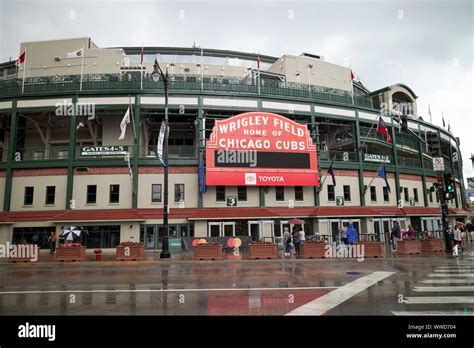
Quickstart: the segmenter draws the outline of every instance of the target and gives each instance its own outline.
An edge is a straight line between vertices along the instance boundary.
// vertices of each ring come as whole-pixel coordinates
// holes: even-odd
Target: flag
[[[129,107],[126,112],[120,124],[121,132],[120,136],[119,136],[118,140],[122,140],[125,138],[126,128],[128,123],[129,125],[130,121],[130,107]]]
[[[379,117],[379,119],[377,127],[377,132],[378,132],[386,136],[386,141],[388,142],[392,142],[389,132],[385,123],[382,117]]]
[[[25,62],[26,55],[26,51],[22,53],[16,60],[15,65],[18,66],[19,66]]]
[[[444,114],[442,112],[442,117],[443,129],[445,126]]]
[[[67,52],[67,58],[81,58],[83,57],[84,49],[83,47],[72,52]]]
[[[140,63],[143,67],[144,57],[144,49],[142,45],[142,49],[140,55]]]
[[[448,132],[451,133],[450,121],[448,121]]]
[[[205,176],[205,172],[204,159],[201,160],[199,171],[199,183],[201,192],[204,193],[206,192]]]
[[[386,172],[385,166],[383,163],[379,168],[378,173],[377,173],[379,177],[383,178],[385,182],[387,189],[387,190],[389,193],[391,192],[390,187],[388,183]]]
[[[169,128],[166,122],[162,121],[158,140],[157,145],[157,155],[158,159],[162,162],[163,166],[167,167],[167,163],[165,163],[163,151],[163,145],[165,137],[165,132],[169,133]]]
[[[356,75],[352,72],[354,71],[350,70],[351,76],[351,80],[353,80],[351,81],[356,80]]]
[[[333,186],[336,186],[336,181],[334,172],[332,166],[332,162],[329,168],[328,167],[327,175],[331,175],[332,179]]]
[[[430,123],[432,123],[432,116],[430,108],[430,106],[429,104],[429,108],[428,112],[430,119]]]
[[[257,70],[260,70],[260,57],[261,56],[257,55]]]

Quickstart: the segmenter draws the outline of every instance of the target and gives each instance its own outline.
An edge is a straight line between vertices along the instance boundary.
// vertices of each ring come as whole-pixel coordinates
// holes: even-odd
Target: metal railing
[[[333,151],[329,150],[331,151],[320,151],[319,154],[319,159],[328,161],[332,161],[335,157],[335,161],[350,162],[357,162],[357,157],[356,152],[352,151]]]
[[[197,146],[191,145],[168,145],[168,153],[169,157],[173,158],[180,157],[188,157],[195,158],[197,155]],[[140,148],[139,157],[144,158],[157,158],[157,147],[152,145],[148,146],[141,146]]]
[[[398,161],[398,165],[400,166],[409,167],[414,167],[421,168],[421,160],[417,158],[414,158],[399,156],[397,157]]]
[[[200,75],[171,75],[169,79],[169,86],[170,92],[189,91],[198,92],[202,90],[208,92],[219,92],[235,94],[256,94],[260,93],[264,95],[294,97],[326,102],[355,105],[364,107],[372,108],[372,100],[370,96],[354,96],[354,104],[350,92],[343,90],[312,85],[309,89],[307,84],[262,80],[259,89],[253,79],[243,78],[235,78],[220,76],[206,76],[202,83]],[[90,92],[96,91],[121,92],[140,91],[141,85],[139,73],[135,75],[109,74],[83,76],[82,90]],[[29,78],[25,78],[24,94],[45,94],[75,92],[80,91],[80,75],[66,75],[64,76],[53,76]],[[8,97],[22,95],[22,79],[17,79],[0,81],[0,95]],[[163,91],[163,83],[155,82],[148,73],[143,82],[143,91]]]
[[[14,156],[14,160],[18,161],[19,160],[48,160],[67,159],[69,154],[68,147],[52,147],[48,149],[36,147],[37,148],[16,148]],[[17,152],[20,155],[17,158]]]

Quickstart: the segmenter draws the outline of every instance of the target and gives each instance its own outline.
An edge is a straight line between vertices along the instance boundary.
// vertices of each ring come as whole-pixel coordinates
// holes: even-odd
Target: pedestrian
[[[459,225],[456,225],[455,230],[454,228],[453,239],[454,246],[453,251],[453,255],[457,257],[462,250],[461,247],[462,243],[461,232]]]
[[[397,243],[401,238],[401,231],[400,226],[398,221],[394,221],[394,224],[391,232],[392,248],[392,252],[397,252]]]
[[[409,225],[408,227],[408,231],[406,233],[407,237],[410,239],[414,238],[414,229],[412,225]]]
[[[303,229],[300,229],[299,235],[300,245],[300,249],[301,247],[305,242],[305,233]]]
[[[51,232],[51,233],[48,239],[50,244],[50,255],[54,254],[56,247],[56,243],[57,237],[55,232]]]
[[[466,226],[466,230],[467,230],[466,234],[468,238],[467,239],[467,240],[472,242],[473,238],[474,226],[474,219],[470,220],[469,220]]]
[[[353,245],[357,243],[358,239],[358,232],[353,225],[353,224],[354,223],[350,222],[346,232],[349,245]]]
[[[340,231],[341,237],[341,241],[342,241],[344,245],[346,245],[348,244],[347,233],[347,226],[344,222],[344,224]]]
[[[299,255],[300,253],[300,239],[299,226],[294,225],[292,234],[293,238],[293,243],[295,247],[295,255]]]
[[[286,227],[284,228],[283,241],[285,249],[285,256],[289,256],[291,255],[290,250],[291,252],[291,235],[288,227]]]

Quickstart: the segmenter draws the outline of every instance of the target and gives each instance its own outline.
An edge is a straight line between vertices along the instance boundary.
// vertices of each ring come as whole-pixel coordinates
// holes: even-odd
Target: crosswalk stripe
[[[394,272],[386,272],[378,271],[359,278],[308,303],[297,308],[286,314],[287,315],[323,315],[340,304],[361,292],[380,281],[396,273]]]
[[[421,280],[421,283],[430,284],[437,284],[462,283],[474,283],[474,279],[469,280],[459,279],[428,279],[424,280]]]
[[[409,304],[456,304],[460,303],[464,304],[469,303],[474,303],[474,296],[425,296],[421,297],[406,297],[404,303]]]
[[[419,292],[454,292],[461,291],[470,292],[474,291],[474,286],[427,286],[425,287],[416,287],[415,286],[414,291]]]
[[[473,270],[469,269],[470,270],[466,269],[438,269],[434,271],[436,272],[445,273],[445,272],[456,273],[464,273],[473,272]]]
[[[391,313],[397,316],[474,316],[474,312],[454,311],[392,311]]]
[[[430,277],[466,277],[474,277],[474,273],[457,274],[443,273],[432,274],[434,273],[427,275]]]

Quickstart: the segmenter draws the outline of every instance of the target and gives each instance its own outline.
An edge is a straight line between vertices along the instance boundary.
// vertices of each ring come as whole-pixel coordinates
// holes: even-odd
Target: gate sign
[[[238,186],[318,186],[318,176],[316,150],[307,127],[280,115],[266,112],[248,112],[223,120],[216,120],[215,125],[209,139],[206,143],[206,185],[215,186],[219,185]]]

